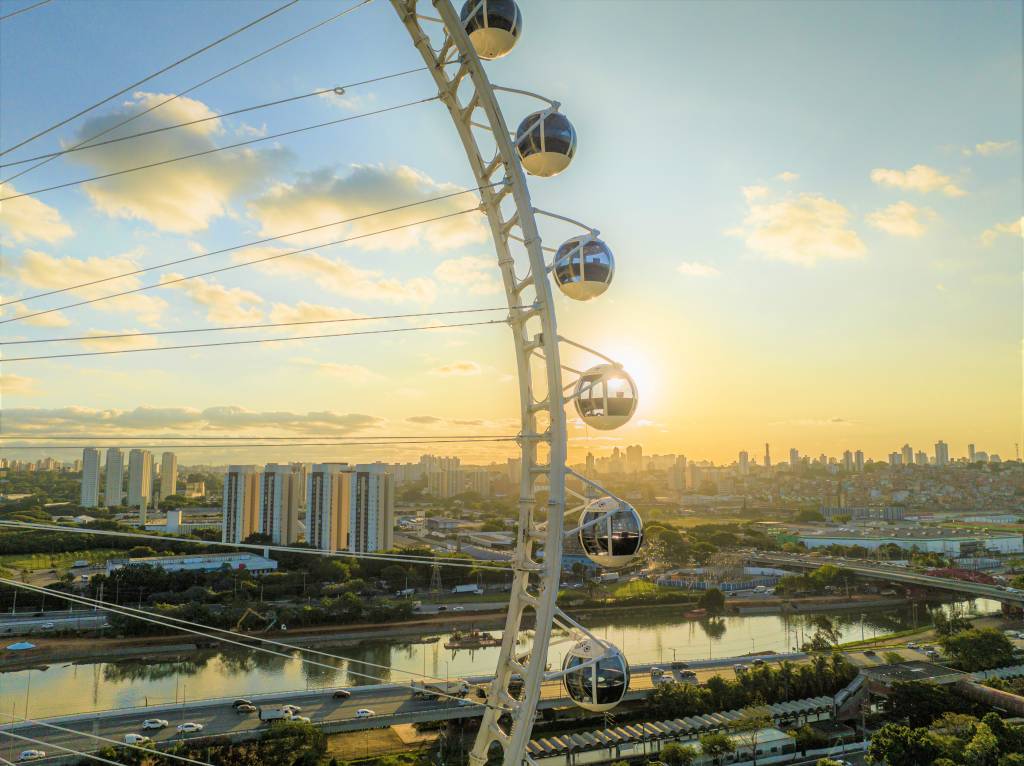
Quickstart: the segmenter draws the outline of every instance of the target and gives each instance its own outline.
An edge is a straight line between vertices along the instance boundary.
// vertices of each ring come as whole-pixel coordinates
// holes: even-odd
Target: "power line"
[[[122,89],[84,109],[0,152],[0,156],[4,156],[10,152],[64,125],[109,101],[130,91],[150,80],[170,70],[204,52],[296,4],[299,0],[290,0],[285,4],[214,41]]]
[[[114,766],[125,766],[123,763],[110,760],[100,756],[84,752],[53,743],[46,742],[41,740],[17,734],[5,729],[0,728],[0,734],[20,740],[43,746],[56,748],[63,751],[94,760],[100,763],[107,764]]]
[[[87,305],[123,296],[155,289],[201,277],[207,276],[314,250],[321,248],[342,244],[413,227],[479,211],[479,207],[474,207],[380,230],[352,236],[329,242],[276,254],[173,279],[167,280],[65,305],[18,316],[4,320],[0,320],[0,324],[5,324],[80,306]],[[147,271],[160,266],[144,269]],[[240,249],[235,247],[229,250]]]
[[[177,350],[200,348],[285,342],[300,340],[382,334],[465,327],[505,324],[505,320],[488,320],[484,321],[420,326],[416,327],[392,328],[341,333],[333,333],[275,338],[269,338],[188,344],[148,348],[116,349],[112,350],[18,357],[9,357],[4,359],[4,363],[78,357]]]
[[[177,93],[158,103],[124,119],[112,126],[92,135],[76,144],[72,148],[80,147],[121,127],[227,74],[325,25],[350,13],[367,4],[370,0],[363,0],[358,4],[331,16],[261,51],[256,54],[209,77]],[[52,159],[44,159],[38,163],[15,174],[0,182],[0,185],[10,182],[35,169],[48,163]]]
[[[139,436],[109,435],[86,435],[78,434],[56,435],[35,435],[13,436],[9,434],[0,434],[0,441],[5,439],[26,440],[51,439],[57,440],[66,439],[73,439],[85,441],[112,440],[124,441],[155,440],[164,439],[171,440],[250,439],[257,439],[263,441],[288,441],[307,438],[307,436],[220,436],[198,435],[177,436],[173,435]],[[454,439],[469,441],[489,439],[493,437],[483,435],[456,434],[452,435],[418,436],[414,435],[372,436],[359,436],[355,435],[334,437],[339,439],[352,440],[378,439],[383,440],[402,440],[423,438]]]
[[[222,634],[283,647],[300,653],[298,659],[303,663],[337,671],[338,667],[306,658],[301,652],[307,652],[353,664],[360,664],[427,679],[440,680],[436,677],[405,670],[401,670],[366,661],[340,656],[260,637],[241,634],[225,629],[207,626],[191,621],[164,615],[159,617],[135,608],[111,604],[87,597],[68,594],[0,577],[0,584],[17,587],[37,593],[44,593],[70,602],[92,606],[105,611],[241,647],[253,651],[261,652],[289,659],[295,659],[292,655],[214,634]],[[350,675],[376,681],[386,681],[381,677],[355,671],[349,667],[344,670]],[[436,695],[456,699],[463,698],[438,691]],[[488,703],[471,700],[473,704],[488,708]],[[203,630],[196,630],[187,626],[199,627]]]
[[[27,12],[45,5],[53,1],[51,0],[41,0],[41,1],[4,15],[0,17],[0,22],[1,22],[19,14]]]
[[[51,186],[11,195],[0,197],[0,202],[6,201],[105,179],[165,165],[184,160],[196,158],[273,139],[296,134],[323,127],[339,124],[366,117],[374,116],[440,99],[438,95],[429,97],[363,113],[269,135],[168,159]]]
[[[201,546],[216,546],[247,550],[268,551],[314,555],[331,558],[347,558],[375,560],[421,565],[426,564],[462,568],[509,572],[510,568],[484,563],[469,562],[428,556],[415,556],[407,554],[358,553],[344,551],[326,551],[318,549],[287,546],[213,541],[179,537],[83,527],[65,527],[57,525],[5,520],[0,520],[0,527],[9,527],[26,530],[57,532],[75,534],[83,534],[134,539],[145,539],[157,542],[175,542],[193,544]]]
[[[283,446],[294,447],[323,446],[344,447],[392,446],[400,444],[405,445],[423,445],[501,442],[514,442],[519,438],[515,436],[504,436],[502,437],[491,437],[471,440],[463,439],[434,439],[415,441],[347,442],[333,441],[323,442],[251,443],[215,443],[187,444],[179,442],[133,444],[138,448],[163,448],[194,449],[221,448],[279,448]],[[96,445],[84,444],[69,445],[65,444],[17,444],[16,438],[0,450],[23,449],[29,447],[37,449],[82,449]]]
[[[75,290],[188,262],[311,232],[391,213],[434,202],[448,199],[500,185],[504,182],[497,182],[449,193],[372,212],[254,241],[138,269],[132,271],[75,284],[0,303],[1,307]],[[106,298],[106,297],[20,316],[0,321],[0,323],[22,320],[43,314],[74,307]],[[349,241],[348,239],[317,246],[324,247]],[[307,248],[287,254],[292,254],[316,248]],[[117,297],[126,293],[118,293],[109,297]]]
[[[256,329],[308,325],[320,325],[325,324],[415,318],[505,311],[508,307],[468,309],[386,315],[354,317],[272,323],[167,330],[81,336],[73,336],[30,340],[0,341],[0,346],[45,343],[103,340],[112,339],[168,335]]]
[[[11,725],[20,722],[75,735],[114,745],[119,747],[142,751],[152,756],[155,752],[153,748],[144,747],[90,733],[61,726],[41,720],[24,717],[20,717],[0,712],[4,716],[11,719]],[[159,753],[161,759],[169,759],[198,766],[215,766],[209,762],[199,761],[186,757],[163,751],[155,751]]]

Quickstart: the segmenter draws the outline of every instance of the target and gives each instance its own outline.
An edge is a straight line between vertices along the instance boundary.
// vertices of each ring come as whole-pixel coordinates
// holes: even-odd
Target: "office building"
[[[764,460],[764,468],[771,468],[771,461],[769,445],[766,441],[765,445]]]
[[[968,452],[968,460],[971,464],[975,462],[975,456],[976,452],[975,445],[976,444],[970,443],[967,448]]]
[[[105,469],[105,485],[104,506],[109,507],[115,507],[123,504],[124,496],[123,488],[124,482],[124,453],[118,448],[112,447],[107,449]]]
[[[129,454],[128,481],[128,505],[133,507],[148,506],[152,498],[153,454],[147,450],[139,449],[132,449]]]
[[[176,491],[178,472],[177,458],[175,454],[171,452],[164,452],[161,458],[159,499],[162,500],[171,495],[177,494]]]
[[[306,527],[307,542],[313,547],[322,550],[346,550],[352,552],[371,552],[393,548],[394,508],[394,491],[392,479],[379,465],[314,464],[308,476]]]
[[[854,454],[854,461],[855,471],[858,473],[862,473],[864,470],[864,455],[863,451],[858,449]]]
[[[488,469],[480,467],[463,469],[463,478],[465,491],[477,493],[484,498],[490,497],[491,493],[491,476]]]
[[[796,468],[800,462],[800,457],[798,449],[792,447],[789,452],[789,464],[792,468]]]
[[[94,508],[99,505],[100,483],[100,451],[95,448],[84,448],[82,461],[83,465],[82,472],[80,505],[85,508]]]
[[[914,461],[914,452],[909,444],[904,444],[901,450],[902,465],[913,465]]]
[[[749,454],[745,451],[740,451],[738,457],[738,471],[740,475],[745,475],[749,474]]]
[[[641,445],[627,446],[625,456],[627,473],[640,473],[643,469],[643,453]]]
[[[259,513],[257,530],[268,537],[277,545],[290,545],[298,540],[300,530],[299,519],[300,507],[305,495],[305,487],[300,485],[304,478],[305,472],[301,464],[267,464],[259,478],[259,496],[258,503]]]
[[[948,446],[944,441],[940,440],[935,445],[935,465],[940,467],[948,465],[949,460]]]
[[[897,452],[891,452],[888,457],[888,461],[890,466],[900,466],[902,463],[902,455]]]
[[[915,462],[917,465],[924,466],[928,465],[928,458],[927,454],[923,451],[918,451],[915,456]]]
[[[853,453],[849,450],[845,450],[842,457],[842,467],[845,472],[850,473],[853,471]]]
[[[227,470],[224,481],[222,511],[223,519],[222,542],[241,542],[258,530],[259,516],[259,475],[255,465],[230,465]]]

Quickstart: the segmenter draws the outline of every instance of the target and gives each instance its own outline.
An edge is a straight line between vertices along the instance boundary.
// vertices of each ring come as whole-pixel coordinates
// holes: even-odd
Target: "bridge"
[[[870,562],[833,556],[812,556],[771,552],[754,552],[746,557],[751,564],[769,565],[777,568],[802,570],[815,569],[823,565],[828,564],[862,577],[885,580],[889,582],[941,590],[974,597],[988,598],[1024,610],[1024,592],[1010,590],[1002,586],[936,576],[922,573],[906,567],[884,562]]]

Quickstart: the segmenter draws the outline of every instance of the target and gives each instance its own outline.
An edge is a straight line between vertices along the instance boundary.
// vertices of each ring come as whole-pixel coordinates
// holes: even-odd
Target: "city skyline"
[[[620,39],[616,31],[636,18],[628,8],[606,3],[601,14],[575,15],[575,4],[524,3],[524,14],[544,13],[511,56],[490,65],[499,81],[547,82],[580,133],[580,163],[532,188],[538,206],[588,218],[615,253],[620,267],[600,306],[558,299],[559,329],[623,361],[641,390],[634,420],[613,436],[570,425],[570,454],[580,456],[596,441],[731,459],[740,447],[760,456],[759,442],[835,454],[853,444],[882,457],[904,444],[983,442],[1006,458],[1020,440],[1020,52],[1018,3],[939,4],[923,17],[909,5],[843,4],[828,18],[782,2],[770,19],[753,19],[740,4],[643,4],[643,14],[665,59],[646,56],[651,40]],[[515,433],[519,428],[511,346],[505,328],[471,327],[425,333],[16,363],[4,365],[5,437],[22,433],[376,434]],[[387,115],[253,146],[243,162],[228,153],[4,203],[0,221],[11,301],[66,285],[302,228],[467,186],[470,175],[442,108],[416,106],[417,132]],[[498,272],[483,223],[463,216],[445,225],[331,249],[7,325],[23,339],[496,306]],[[177,55],[169,38],[123,46],[143,25],[176,26],[192,40],[236,23],[237,5],[211,3],[204,14],[181,18],[170,3],[67,4],[60,14],[24,14],[3,36],[0,64],[6,76],[2,134],[14,137],[76,109],[96,82],[119,83],[125,66],[149,71]],[[269,57],[137,120],[145,130],[324,87],[324,71],[342,83],[410,68],[418,61],[386,7],[370,4],[357,19],[308,36],[283,78],[280,58]],[[422,73],[248,117],[226,118],[121,144],[116,151],[67,155],[10,184],[17,192],[317,121],[349,116],[423,96],[430,79]],[[169,75],[37,143],[52,149],[200,78],[189,69]],[[570,25],[598,45],[622,49],[633,69],[602,61],[561,61],[554,79],[542,63]],[[160,343],[145,337],[68,343],[68,350],[95,351]],[[737,60],[694,30],[723,28],[745,56]],[[317,15],[317,7],[300,5],[280,15],[280,24],[298,29]],[[357,235],[418,218],[409,213],[339,230]],[[283,30],[269,24],[249,31],[246,46],[276,43]],[[613,161],[635,133],[649,139],[633,163]],[[68,301],[46,300],[9,305],[4,319]],[[237,50],[211,50],[202,71],[233,62]],[[91,46],[58,48],[54,41],[88,30]],[[205,452],[223,463],[265,459],[265,455]],[[505,448],[477,446],[467,457],[501,459]],[[543,236],[554,247],[569,234],[553,223]],[[608,188],[630,189],[637,204],[624,207]],[[532,106],[509,95],[510,120]],[[323,241],[306,235],[285,241],[302,248]],[[862,59],[861,34],[873,40],[871,61]],[[256,370],[243,386],[231,384],[240,370]],[[96,287],[73,292],[75,301],[100,295]],[[431,209],[441,214],[460,209],[453,199]],[[270,244],[239,259],[284,251]]]

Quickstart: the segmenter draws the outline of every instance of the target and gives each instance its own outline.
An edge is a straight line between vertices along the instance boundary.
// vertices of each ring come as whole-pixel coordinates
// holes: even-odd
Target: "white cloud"
[[[159,345],[157,339],[151,336],[137,336],[133,337],[98,338],[80,341],[82,347],[91,351],[115,351],[154,348]],[[111,330],[97,330],[93,329],[86,335],[95,336],[101,336],[113,334]],[[139,332],[135,328],[116,331],[120,333],[130,333]]]
[[[770,190],[766,187],[757,185],[742,187],[741,191],[748,202],[767,196]]]
[[[866,217],[866,221],[872,226],[895,236],[918,238],[924,235],[928,223],[937,219],[937,215],[933,210],[926,208],[919,208],[908,202],[901,201],[879,210],[869,213]]]
[[[288,154],[283,150],[242,148],[220,152],[89,183],[81,186],[97,209],[113,217],[145,220],[161,230],[184,233],[205,229],[213,219],[227,214],[230,201],[236,194],[259,186]],[[223,132],[220,119],[216,119],[190,126],[66,155],[67,160],[86,167],[97,175],[209,150],[217,146],[216,137]],[[215,116],[204,103],[186,97],[180,97],[104,136],[110,138]],[[78,140],[110,128],[127,117],[159,104],[170,97],[165,94],[137,92],[117,109],[109,113],[86,121],[77,135]]]
[[[305,280],[321,289],[358,300],[379,301],[394,303],[409,301],[429,303],[436,298],[436,286],[432,279],[416,277],[407,280],[385,277],[379,272],[357,268],[340,258],[331,259],[314,252],[309,252],[289,256],[256,264],[254,268],[271,276]],[[289,251],[263,247],[237,252],[233,257],[235,261],[241,263]]]
[[[72,321],[59,311],[55,311],[30,318],[19,320],[24,324],[33,326],[55,328],[69,326]],[[16,319],[43,309],[33,309],[20,302],[12,305]]]
[[[442,283],[466,288],[468,293],[474,295],[494,294],[502,291],[502,285],[499,276],[499,271],[496,259],[478,256],[466,256],[444,260],[436,267],[434,275]]]
[[[332,106],[348,111],[364,111],[373,108],[377,102],[377,97],[375,93],[371,92],[365,94],[353,93],[344,90],[339,94],[336,90],[332,89],[320,94],[319,98]]]
[[[958,197],[965,196],[966,192],[953,184],[949,176],[943,175],[936,169],[926,165],[918,164],[905,171],[881,168],[873,169],[870,174],[871,180],[878,184],[897,188],[925,193],[929,193],[939,191],[950,197]]]
[[[361,365],[327,362],[305,357],[296,357],[289,360],[295,364],[311,368],[315,371],[335,378],[339,378],[354,384],[363,384],[374,381],[381,380],[382,376]]]
[[[481,374],[482,370],[481,366],[474,361],[462,360],[439,366],[431,370],[431,374],[443,376],[473,376]]]
[[[749,204],[748,213],[741,226],[726,233],[743,238],[748,248],[770,259],[811,266],[820,260],[839,260],[859,258],[865,254],[866,248],[856,232],[848,227],[850,213],[842,204],[813,194],[802,194],[797,197],[773,203]]]
[[[4,395],[13,396],[25,396],[35,394],[35,379],[14,374],[0,374],[0,396]]]
[[[329,168],[302,175],[295,184],[278,184],[266,194],[248,205],[249,214],[260,223],[262,235],[273,236],[362,216],[369,216],[341,226],[334,226],[285,239],[296,243],[310,245],[338,239],[365,236],[385,229],[412,224],[423,220],[474,208],[476,197],[470,193],[381,215],[369,215],[379,211],[459,191],[457,185],[439,182],[408,166],[387,168],[382,165],[353,165],[348,175],[338,176]],[[352,241],[350,245],[367,250],[404,250],[424,245],[441,251],[486,241],[488,233],[479,214],[473,212]]]
[[[787,171],[783,171],[776,176],[776,178],[784,182],[789,183],[793,182],[799,179],[799,174],[794,172]]]
[[[987,156],[1008,152],[1017,146],[1017,141],[1010,140],[1001,142],[993,141],[988,141],[976,144],[972,147],[963,149],[962,152],[966,157],[975,154]]]
[[[711,265],[698,262],[682,262],[677,267],[677,271],[684,276],[705,277],[718,276],[720,273],[719,269]]]
[[[986,246],[992,245],[995,241],[1003,235],[1016,236],[1021,237],[1024,233],[1024,217],[1007,223],[998,223],[983,232],[980,237],[981,242]]]
[[[81,283],[109,277],[139,269],[135,259],[137,252],[102,258],[96,256],[83,259],[53,256],[31,249],[26,249],[20,262],[13,270],[14,275],[27,286],[43,289],[59,289],[71,284]],[[136,293],[94,303],[90,306],[98,311],[131,313],[141,322],[148,325],[157,324],[167,304],[162,298]],[[137,277],[129,277],[70,291],[76,296],[87,299],[97,298],[115,292],[132,289],[141,285]]]
[[[251,291],[240,288],[226,288],[219,284],[198,278],[167,285],[188,295],[193,301],[207,309],[207,317],[209,321],[227,324],[240,323],[256,323],[263,319],[263,310],[257,306],[263,302],[262,297]],[[161,283],[181,278],[182,274],[168,273],[161,276]]]
[[[64,222],[58,210],[32,197],[27,196],[0,202],[0,230],[4,231],[18,243],[29,241],[40,241],[53,244],[73,235],[73,229]],[[14,186],[9,184],[0,184],[0,197],[7,197],[18,193]]]
[[[274,303],[270,311],[270,318],[272,322],[279,323],[319,321],[338,319],[351,319],[365,316],[349,309],[308,303],[304,301],[300,301],[293,306],[286,304]]]

